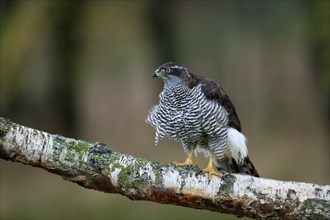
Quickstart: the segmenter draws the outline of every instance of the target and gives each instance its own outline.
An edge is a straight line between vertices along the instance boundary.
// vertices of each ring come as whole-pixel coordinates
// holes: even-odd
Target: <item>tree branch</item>
[[[172,164],[163,165],[157,162],[151,162],[116,152],[102,143],[93,144],[85,141],[68,138],[59,135],[55,135],[29,128],[14,123],[0,117],[0,157],[5,160],[19,162],[41,168],[61,176],[66,180],[76,183],[86,188],[93,189],[109,193],[116,193],[124,195],[133,200],[148,200],[160,203],[172,204],[199,209],[203,209],[240,216],[246,216],[259,219],[268,218],[298,219],[305,218],[330,219],[330,185],[324,186],[306,183],[278,181],[270,179],[258,178],[246,175],[226,174],[220,178],[213,176],[210,182],[206,175],[196,175],[200,170],[196,167],[191,168],[183,167],[176,167]]]

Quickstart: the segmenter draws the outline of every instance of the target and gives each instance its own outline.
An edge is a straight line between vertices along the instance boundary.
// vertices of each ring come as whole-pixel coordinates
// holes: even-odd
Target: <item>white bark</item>
[[[79,184],[84,187],[111,193],[119,193],[135,200],[149,200],[161,203],[166,203],[201,209],[233,214],[239,216],[246,216],[254,218],[315,219],[329,219],[330,205],[330,185],[323,186],[315,184],[282,181],[235,174],[226,174],[219,178],[215,176],[209,181],[206,175],[198,175],[199,170],[196,166],[192,168],[184,167],[176,167],[172,164],[163,165],[157,162],[151,162],[113,151],[108,147],[100,143],[93,144],[83,141],[50,134],[15,124],[0,117],[0,155],[2,159],[20,162],[45,169],[53,173],[60,175],[65,179]]]

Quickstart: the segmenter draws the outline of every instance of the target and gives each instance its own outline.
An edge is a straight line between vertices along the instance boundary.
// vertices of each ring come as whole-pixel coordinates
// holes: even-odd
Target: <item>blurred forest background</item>
[[[154,147],[154,130],[145,123],[145,117],[151,106],[157,103],[162,84],[161,80],[153,80],[151,74],[162,62],[173,61],[188,67],[192,72],[209,77],[219,82],[232,99],[242,122],[243,132],[247,136],[250,156],[261,176],[274,179],[329,184],[329,13],[329,1],[92,1],[20,0],[1,0],[1,79],[0,83],[1,116],[29,127],[93,142],[99,141],[111,146],[114,150],[150,160],[165,163],[184,160],[185,156],[180,144],[169,140],[162,141],[158,146]],[[124,219],[157,219],[176,218],[203,219],[236,218],[227,215],[149,202],[132,202],[123,196],[88,190],[77,186],[43,170],[1,160],[1,219]],[[197,162],[202,168],[208,162],[200,155]]]

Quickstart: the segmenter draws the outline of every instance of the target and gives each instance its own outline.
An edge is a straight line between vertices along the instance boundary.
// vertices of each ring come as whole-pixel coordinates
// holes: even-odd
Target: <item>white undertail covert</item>
[[[228,128],[227,131],[229,142],[229,149],[231,150],[232,156],[238,163],[242,163],[243,162],[245,157],[247,157],[248,153],[248,152],[246,144],[246,139],[244,135],[237,130],[233,128]]]

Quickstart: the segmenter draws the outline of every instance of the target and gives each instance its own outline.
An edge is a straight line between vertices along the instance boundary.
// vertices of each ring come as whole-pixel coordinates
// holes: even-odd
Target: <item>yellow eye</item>
[[[166,73],[170,73],[171,71],[171,69],[170,68],[166,68],[165,71]]]

